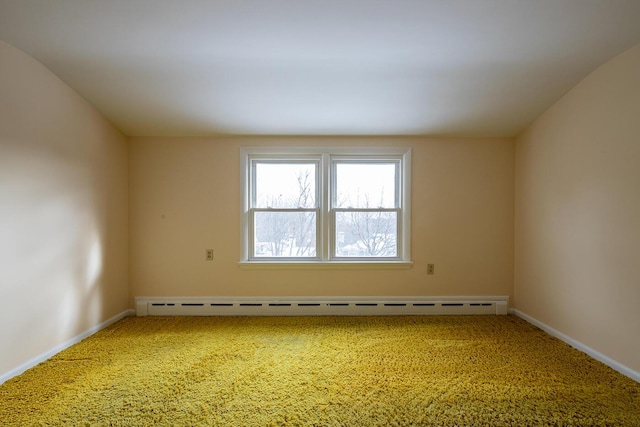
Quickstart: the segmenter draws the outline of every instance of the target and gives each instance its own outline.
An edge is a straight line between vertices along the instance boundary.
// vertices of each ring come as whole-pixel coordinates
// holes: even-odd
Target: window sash
[[[304,261],[321,260],[320,215],[320,208],[251,208],[249,211],[249,250],[250,260],[260,260],[265,261],[269,260],[278,261],[305,260]],[[256,240],[256,213],[300,213],[311,212],[315,214],[315,256],[293,256],[289,257],[283,256],[260,256],[256,255],[256,250],[255,246]]]
[[[367,208],[336,208],[331,210],[331,259],[338,260],[381,261],[398,261],[404,259],[402,251],[403,246],[402,227],[402,209],[398,208],[379,208],[375,209]],[[395,256],[346,256],[337,254],[338,244],[337,245],[338,233],[337,220],[336,218],[338,213],[351,213],[379,213],[390,212],[396,214],[395,241]]]
[[[320,160],[318,156],[308,157],[280,157],[275,158],[250,157],[250,171],[249,178],[250,182],[249,201],[250,208],[257,209],[257,164],[280,164],[284,165],[307,164],[311,164],[315,165],[315,173],[314,180],[315,185],[314,192],[314,198],[315,204],[314,208],[319,208],[321,204],[321,200],[322,196],[321,191],[321,186],[319,181],[320,177]]]
[[[331,156],[331,168],[330,175],[331,189],[330,199],[331,209],[337,209],[338,184],[337,167],[341,164],[365,165],[388,164],[392,164],[395,166],[394,187],[394,208],[399,209],[402,207],[402,183],[403,179],[402,168],[402,156],[375,156],[360,155],[356,156]]]

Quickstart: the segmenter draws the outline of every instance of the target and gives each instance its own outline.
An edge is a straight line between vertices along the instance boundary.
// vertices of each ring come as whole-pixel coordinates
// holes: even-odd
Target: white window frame
[[[319,182],[322,175],[322,159],[317,156],[299,155],[283,155],[271,156],[258,155],[256,156],[250,156],[248,160],[250,170],[248,178],[248,209],[247,207],[248,220],[247,229],[248,259],[252,261],[284,262],[313,261],[318,261],[322,259],[322,240],[320,237],[322,230],[322,191]],[[267,212],[289,212],[293,213],[310,212],[315,212],[317,220],[316,223],[316,257],[252,257],[251,254],[255,253],[255,241],[253,233],[254,227],[254,215],[252,213]],[[256,189],[256,163],[289,164],[315,164],[315,207],[311,208],[291,208],[253,207],[255,203]]]
[[[410,219],[411,207],[411,148],[311,147],[242,147],[240,151],[241,217],[240,229],[241,233],[241,248],[239,264],[241,268],[290,268],[294,269],[307,268],[360,268],[373,269],[410,268],[412,264],[410,248],[411,223]],[[316,181],[316,202],[318,217],[316,236],[316,257],[276,258],[252,257],[254,240],[251,210],[256,211],[252,206],[250,198],[256,192],[252,178],[254,161],[293,162],[318,162]],[[333,208],[332,198],[335,191],[335,165],[341,161],[356,161],[365,163],[386,162],[392,161],[397,162],[396,197],[399,203],[393,210],[398,212],[397,257],[335,257],[335,234],[332,230],[336,211],[343,210]],[[297,209],[284,209],[289,212]]]
[[[363,261],[371,260],[376,261],[382,260],[387,261],[403,261],[402,231],[403,227],[402,208],[404,197],[402,193],[403,184],[402,173],[403,161],[401,157],[388,155],[384,156],[362,155],[353,156],[337,155],[330,155],[331,168],[330,175],[331,190],[329,196],[331,229],[329,230],[330,236],[330,261],[336,261],[340,260]],[[340,212],[396,212],[397,216],[396,245],[396,257],[356,257],[338,256],[336,252],[337,248],[336,239],[336,228],[332,226],[336,223],[336,214]],[[338,164],[386,164],[395,163],[395,169],[394,208],[340,208],[336,207],[337,186],[337,168]]]

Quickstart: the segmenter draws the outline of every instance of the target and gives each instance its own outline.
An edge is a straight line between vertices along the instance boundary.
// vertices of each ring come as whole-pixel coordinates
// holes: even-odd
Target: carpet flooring
[[[516,317],[512,316],[408,316],[396,317],[128,317],[0,386],[0,424],[7,426],[57,425],[122,426],[427,426],[640,426],[640,384],[622,375]]]

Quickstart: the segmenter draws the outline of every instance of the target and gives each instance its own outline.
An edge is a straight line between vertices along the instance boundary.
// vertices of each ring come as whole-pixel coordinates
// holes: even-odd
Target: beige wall
[[[127,141],[89,105],[41,64],[5,43],[0,42],[0,260],[0,344],[0,375],[11,370],[128,308],[129,297],[128,284],[127,211]]]
[[[634,339],[640,327],[640,226],[640,45],[602,66],[542,115],[516,141],[505,139],[235,137],[223,138],[133,138],[128,141],[78,95],[36,61],[0,41],[0,302],[0,342],[20,344],[4,346],[0,356],[0,375],[132,306],[130,296],[183,296],[430,295],[510,295],[516,308],[636,371],[640,371],[640,340]],[[413,268],[406,270],[242,270],[238,267],[240,230],[239,147],[254,146],[393,146],[413,148],[412,241]],[[203,260],[206,247],[216,250],[213,263]],[[426,263],[436,264],[436,275],[426,276]]]
[[[513,139],[345,138],[320,138],[229,137],[225,138],[131,138],[130,143],[130,217],[131,283],[133,296],[317,296],[511,295],[513,284]],[[240,216],[239,157],[240,146],[395,146],[412,148],[412,257],[415,265],[410,270],[241,270],[237,265],[240,254]],[[204,261],[206,248],[214,248],[214,262]],[[435,263],[436,274],[430,277],[426,274],[427,263]]]
[[[601,66],[535,121],[517,141],[516,156],[516,203],[515,300],[516,308],[636,371],[640,371],[640,226],[640,45]]]

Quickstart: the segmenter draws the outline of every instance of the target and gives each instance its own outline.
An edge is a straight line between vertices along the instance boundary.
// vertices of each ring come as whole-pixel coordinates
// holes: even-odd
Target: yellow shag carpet
[[[408,316],[404,317],[164,317],[126,318],[0,386],[0,424],[7,426],[57,425],[126,426],[420,426],[640,426],[640,384],[618,373],[514,316]]]

